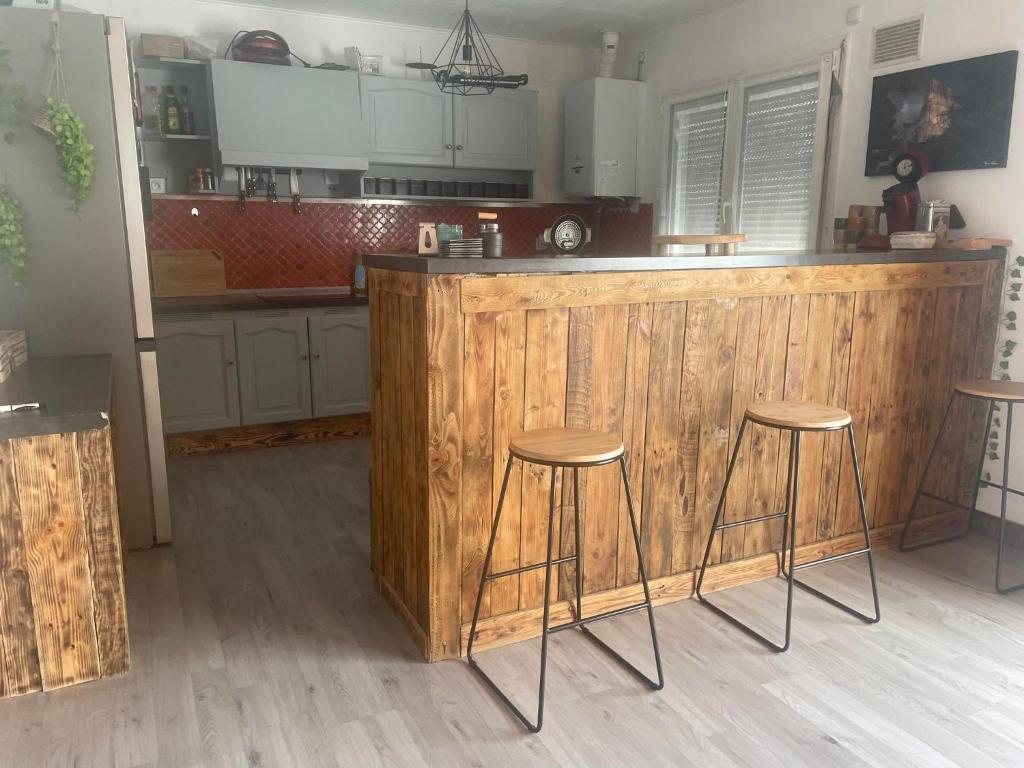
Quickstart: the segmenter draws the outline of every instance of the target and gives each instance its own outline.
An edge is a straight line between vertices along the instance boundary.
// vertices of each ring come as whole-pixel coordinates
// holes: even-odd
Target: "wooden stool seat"
[[[958,382],[955,388],[958,392],[969,396],[1007,402],[1024,402],[1024,383],[1018,382],[995,380],[977,379],[975,380],[965,380]]]
[[[844,428],[852,422],[852,416],[843,409],[810,402],[777,401],[750,404],[745,412],[752,421],[765,425],[788,429],[817,430],[834,430]]]
[[[624,447],[620,438],[608,433],[583,429],[555,427],[528,431],[512,437],[509,444],[510,452],[519,459],[533,463],[563,466],[579,466],[613,461],[624,453]]]

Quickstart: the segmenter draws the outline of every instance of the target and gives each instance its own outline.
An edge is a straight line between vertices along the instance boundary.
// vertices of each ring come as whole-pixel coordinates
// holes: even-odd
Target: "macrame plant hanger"
[[[34,120],[34,126],[54,141],[57,137],[54,125],[50,117],[50,104],[69,104],[69,95],[63,67],[60,37],[60,20],[56,12],[51,16],[52,42],[51,48],[53,55],[47,85],[44,94],[46,98]]]

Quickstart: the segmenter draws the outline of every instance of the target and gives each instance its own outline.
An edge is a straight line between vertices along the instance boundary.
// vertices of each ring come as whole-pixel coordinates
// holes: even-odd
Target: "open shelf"
[[[140,57],[136,59],[136,69],[159,70],[173,70],[190,69],[204,66],[207,62],[203,60],[171,58],[163,57]]]

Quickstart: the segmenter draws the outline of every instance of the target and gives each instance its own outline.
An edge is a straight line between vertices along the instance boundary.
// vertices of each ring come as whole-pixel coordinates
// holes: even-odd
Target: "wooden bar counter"
[[[368,255],[373,373],[373,565],[377,587],[405,621],[426,659],[438,660],[462,655],[511,434],[519,430],[564,425],[621,433],[636,500],[648,573],[656,602],[690,597],[736,431],[747,403],[781,398],[829,403],[852,412],[863,468],[868,513],[877,548],[889,546],[910,505],[922,466],[956,379],[990,376],[1005,250],[951,251],[691,257],[471,259]],[[641,593],[618,473],[603,467],[582,473],[585,614],[636,602]],[[850,456],[839,434],[809,434],[803,439],[797,555],[807,559],[858,547],[857,505]],[[515,463],[492,567],[502,570],[544,560],[549,469]],[[744,439],[725,513],[730,520],[761,516],[782,508],[789,436],[755,426]],[[484,596],[478,647],[484,648],[540,634],[543,570],[495,581]],[[718,588],[775,576],[781,525],[763,524],[726,530],[716,543],[708,583]],[[983,423],[965,404],[937,455],[930,491],[968,502]],[[936,535],[966,526],[965,514],[922,498],[915,536]],[[572,552],[572,483],[564,483],[556,529],[562,553]],[[568,619],[573,582],[572,566],[563,566],[557,580],[552,623]]]
[[[0,405],[41,403],[40,409],[0,413],[0,698],[53,689],[128,671],[129,649],[110,422],[112,384],[110,355],[31,358],[0,385]]]

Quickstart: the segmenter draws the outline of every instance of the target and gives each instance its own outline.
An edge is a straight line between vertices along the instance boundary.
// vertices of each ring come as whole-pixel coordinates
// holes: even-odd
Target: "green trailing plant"
[[[1007,273],[1003,291],[1005,298],[1004,311],[998,323],[1008,332],[1016,332],[1018,315],[1014,309],[1006,307],[1006,304],[1014,304],[1021,301],[1021,295],[1024,288],[1024,256],[1016,256],[1013,267]],[[1011,381],[1010,367],[1012,359],[1016,353],[1019,343],[1011,339],[1006,339],[997,348],[998,358],[994,368],[999,380]],[[999,452],[1002,424],[1002,407],[998,403],[993,405],[992,429],[986,437],[988,441],[987,445],[986,458],[991,461],[997,461],[1001,457]],[[991,473],[985,472],[983,477],[987,480],[991,480]]]
[[[27,249],[23,231],[22,213],[18,202],[5,186],[0,186],[0,266],[9,273],[17,284],[25,274],[25,260]]]
[[[66,102],[59,102],[47,98],[46,117],[52,129],[60,166],[67,186],[74,196],[74,208],[77,212],[86,198],[92,186],[95,159],[93,145],[88,142],[84,123]]]
[[[9,125],[15,122],[22,112],[24,105],[24,90],[21,85],[13,81],[13,70],[10,63],[11,51],[0,47],[0,124]],[[5,130],[2,135],[4,141],[9,144],[14,141],[14,134],[12,130]]]

